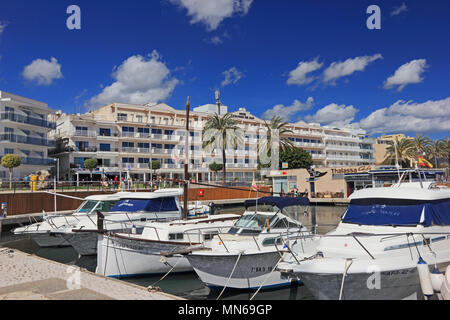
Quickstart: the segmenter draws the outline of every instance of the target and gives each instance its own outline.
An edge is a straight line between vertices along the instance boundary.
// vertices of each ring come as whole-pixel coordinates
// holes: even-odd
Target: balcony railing
[[[40,145],[40,146],[55,147],[56,145],[55,141],[53,140],[48,140],[43,138],[39,138],[26,136],[18,135],[10,133],[2,133],[1,135],[0,133],[0,138],[2,141],[6,141],[25,144]]]
[[[56,123],[54,122],[50,122],[46,120],[27,116],[22,115],[13,113],[14,112],[2,112],[4,113],[0,113],[0,120],[9,120],[15,122],[33,125],[50,129],[55,129],[56,127]]]
[[[77,130],[74,132],[74,136],[77,137],[97,137],[97,132],[93,131],[83,130]]]
[[[21,159],[21,164],[24,165],[35,165],[50,166],[55,164],[56,162],[56,160],[47,158],[42,158],[24,157],[20,157]],[[0,162],[1,160],[1,158],[5,155],[1,155],[0,158]]]

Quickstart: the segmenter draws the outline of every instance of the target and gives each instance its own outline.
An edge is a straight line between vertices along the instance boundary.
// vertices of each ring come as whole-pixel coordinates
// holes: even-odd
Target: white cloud
[[[383,58],[381,54],[377,54],[370,56],[363,56],[352,58],[350,58],[343,62],[334,62],[324,71],[323,78],[324,83],[330,83],[334,84],[335,80],[342,77],[350,75],[357,71],[364,71],[368,64],[379,59]]]
[[[377,133],[414,132],[431,132],[450,131],[450,97],[445,99],[434,101],[429,101],[422,103],[418,103],[411,101],[406,102],[401,99],[389,107],[376,110],[367,117],[363,119],[359,122],[360,126],[373,134]]]
[[[416,60],[413,60],[399,67],[394,74],[387,79],[384,83],[384,88],[389,89],[393,87],[398,85],[398,91],[402,91],[405,86],[409,84],[419,83],[423,81],[423,79],[421,76],[428,66],[425,59],[420,59]]]
[[[5,22],[0,21],[0,36],[1,36],[7,26],[7,23]]]
[[[31,64],[25,67],[22,74],[25,79],[31,81],[36,81],[38,85],[51,85],[55,79],[59,79],[63,77],[61,70],[61,65],[53,56],[50,61],[43,59],[38,59],[34,60]]]
[[[315,80],[318,77],[307,77],[307,74],[320,69],[323,65],[323,63],[319,63],[317,59],[308,62],[302,61],[298,64],[297,68],[289,72],[289,77],[287,81],[287,85],[296,85],[300,86],[308,84]]]
[[[389,14],[392,16],[398,15],[403,12],[406,12],[408,9],[405,3],[403,2],[401,6],[399,7],[395,7],[393,11]]]
[[[112,77],[116,80],[112,84],[104,88],[101,93],[93,97],[87,102],[88,108],[91,108],[116,102],[136,104],[144,104],[152,102],[159,102],[169,97],[178,83],[178,79],[170,77],[170,71],[164,63],[160,61],[159,55],[155,50],[147,58],[140,55],[135,55],[128,58],[113,72]]]
[[[294,101],[291,106],[285,106],[282,104],[275,105],[272,109],[269,109],[264,112],[262,116],[262,120],[263,119],[271,120],[274,116],[280,116],[285,121],[291,121],[291,118],[296,114],[301,111],[307,110],[311,108],[314,104],[314,99],[310,96],[305,103],[303,103],[296,99]]]
[[[224,75],[224,79],[221,83],[221,86],[224,87],[230,84],[234,84],[238,82],[243,76],[243,73],[239,71],[234,67],[231,68],[227,70],[222,73]]]
[[[191,18],[190,24],[199,23],[204,23],[209,31],[217,29],[221,22],[225,19],[230,17],[235,14],[246,15],[249,10],[253,0],[181,0],[169,0],[174,4],[187,9],[188,14]]]
[[[306,116],[305,120],[309,122],[318,123],[322,125],[328,125],[334,127],[343,127],[349,124],[353,121],[356,114],[359,110],[355,108],[351,105],[350,106],[340,105],[332,103],[319,110],[313,115]]]

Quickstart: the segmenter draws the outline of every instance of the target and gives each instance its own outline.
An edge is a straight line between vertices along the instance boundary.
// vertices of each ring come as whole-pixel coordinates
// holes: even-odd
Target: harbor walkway
[[[5,247],[0,247],[0,300],[178,300],[182,298],[158,291],[150,291],[146,288],[118,280],[105,277],[74,266],[70,266],[31,255]]]

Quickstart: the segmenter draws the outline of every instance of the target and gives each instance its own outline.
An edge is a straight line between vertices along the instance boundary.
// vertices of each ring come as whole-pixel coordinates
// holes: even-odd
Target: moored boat
[[[292,281],[281,278],[280,272],[274,270],[284,253],[289,251],[290,246],[294,244],[290,237],[309,234],[307,230],[296,218],[305,211],[302,207],[309,207],[309,200],[305,198],[263,197],[257,200],[246,200],[245,205],[246,209],[242,216],[226,234],[217,234],[212,240],[208,250],[193,251],[186,256],[200,279],[209,287],[213,289],[227,288],[240,289],[265,289],[290,285]],[[313,242],[307,242],[305,246],[309,245]]]
[[[443,271],[450,262],[450,189],[430,182],[398,183],[391,187],[365,189],[354,192],[350,197],[350,203],[337,228],[320,238],[319,244],[313,251],[305,252],[294,251],[296,257],[279,264],[278,268],[286,279],[301,279],[311,293],[318,299],[377,299],[386,300],[420,298],[424,294],[419,273],[420,264],[428,263],[429,268],[433,267]]]

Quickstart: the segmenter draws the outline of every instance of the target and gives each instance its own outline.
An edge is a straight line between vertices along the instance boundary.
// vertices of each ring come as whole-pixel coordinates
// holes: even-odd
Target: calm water
[[[154,284],[159,287],[165,292],[170,293],[187,299],[194,300],[215,299],[220,292],[212,291],[203,284],[194,272],[190,273],[169,275],[164,279],[160,281],[161,276],[130,279],[124,280],[132,283],[146,287]],[[9,232],[3,232],[0,240],[0,244],[7,244],[12,247],[25,252],[35,254],[41,257],[62,263],[82,267],[90,271],[95,272],[96,264],[96,257],[79,257],[75,250],[70,247],[58,248],[41,248],[32,240],[26,237],[13,235]],[[345,210],[346,206],[311,206],[309,215],[307,216],[300,214],[298,218],[304,225],[311,225],[315,219],[316,224],[324,226],[318,229],[320,233],[331,230],[339,221],[340,216]],[[254,300],[301,300],[314,299],[308,290],[303,286],[293,286],[288,288],[266,291],[260,291]],[[247,300],[253,295],[253,292],[240,292],[227,289],[220,299]],[[235,207],[222,210],[220,213],[243,213],[243,207]]]

